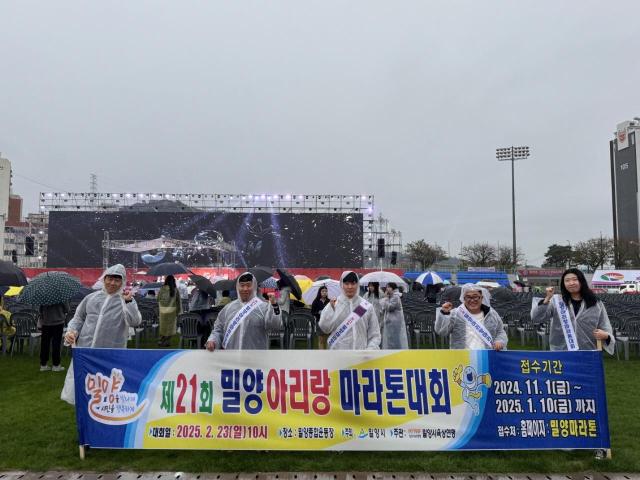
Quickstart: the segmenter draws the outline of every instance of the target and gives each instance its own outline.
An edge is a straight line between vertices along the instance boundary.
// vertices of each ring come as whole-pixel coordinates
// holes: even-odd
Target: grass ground
[[[612,461],[597,461],[591,451],[406,452],[270,452],[210,451],[89,450],[85,461],[78,458],[77,436],[74,409],[59,398],[65,372],[40,372],[37,356],[32,357],[27,354],[17,354],[12,358],[0,355],[0,470],[28,470],[32,471],[71,470],[111,471],[116,470],[139,471],[233,472],[244,471],[398,471],[499,473],[504,472],[579,472],[583,471],[640,472],[640,452],[638,438],[640,434],[640,408],[638,400],[640,389],[640,358],[634,355],[629,363],[609,357],[605,359],[608,407],[613,457]],[[64,356],[63,365],[68,365],[69,357]]]

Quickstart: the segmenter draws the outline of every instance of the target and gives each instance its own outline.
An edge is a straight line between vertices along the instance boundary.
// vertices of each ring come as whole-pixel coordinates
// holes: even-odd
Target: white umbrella
[[[340,285],[340,281],[329,279],[324,280],[320,280],[313,283],[310,288],[303,293],[302,298],[305,304],[310,305],[312,304],[316,297],[318,292],[322,287],[326,287],[328,290],[328,299],[334,299],[338,297],[342,291]]]
[[[430,271],[426,271],[417,277],[415,281],[423,285],[434,285],[444,283],[442,278],[435,272]]]
[[[490,281],[479,281],[475,284],[482,287],[491,289],[492,288],[498,288],[502,286],[499,283]]]
[[[386,271],[376,271],[368,273],[360,278],[360,285],[366,286],[370,283],[375,282],[379,283],[381,287],[385,287],[389,283],[396,283],[399,287],[403,287],[406,292],[408,287],[405,281],[395,273]]]

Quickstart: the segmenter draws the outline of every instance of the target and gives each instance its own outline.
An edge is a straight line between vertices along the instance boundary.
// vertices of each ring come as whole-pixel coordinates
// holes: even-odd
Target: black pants
[[[41,366],[47,365],[49,358],[49,354],[51,349],[52,365],[56,366],[60,365],[61,353],[61,344],[64,324],[58,324],[60,325],[48,326],[42,326],[40,361]]]
[[[203,349],[205,345],[207,340],[211,333],[211,327],[209,323],[207,322],[199,322],[197,326],[197,333],[201,335],[201,344],[199,348]]]

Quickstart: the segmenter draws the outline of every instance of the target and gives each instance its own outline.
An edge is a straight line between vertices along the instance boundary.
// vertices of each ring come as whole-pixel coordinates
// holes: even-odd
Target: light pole
[[[510,146],[512,147],[500,148],[496,149],[496,158],[500,161],[511,161],[512,193],[512,224],[513,246],[513,257],[514,269],[517,265],[517,253],[516,234],[515,211],[515,192],[514,169],[514,164],[515,160],[520,160],[529,157],[529,146],[522,146],[516,147]]]

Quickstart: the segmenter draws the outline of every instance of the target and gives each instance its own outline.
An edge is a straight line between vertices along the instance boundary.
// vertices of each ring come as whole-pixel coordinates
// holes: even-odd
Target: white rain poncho
[[[279,297],[277,301],[281,311],[282,312],[288,315],[290,312],[290,301],[291,287],[286,286],[279,290]]]
[[[448,315],[443,313],[439,307],[436,316],[436,321],[434,327],[437,334],[444,336],[450,335],[450,349],[489,349],[488,345],[483,342],[478,335],[464,318],[459,313],[457,308],[452,309]],[[501,316],[494,309],[490,307],[490,294],[486,289],[477,285],[468,283],[462,286],[460,301],[464,303],[464,295],[470,291],[479,291],[482,295],[482,303],[481,307],[484,317],[481,321],[483,325],[492,337],[494,342],[501,342],[505,350],[507,346],[508,339]]]
[[[241,322],[231,336],[225,349],[250,350],[261,350],[268,349],[268,332],[280,330],[282,323],[281,314],[275,314],[270,302],[262,302],[245,318]],[[253,276],[253,291],[246,303],[239,298],[229,303],[220,311],[208,341],[213,341],[216,349],[222,349],[223,339],[229,324],[240,310],[257,295],[257,279]],[[246,272],[239,276],[236,282],[236,289],[239,290],[239,278],[250,272]]]
[[[408,349],[408,340],[406,326],[401,299],[401,294],[395,290],[391,296],[383,295],[379,302],[383,313],[382,328],[382,349]]]
[[[472,291],[479,291],[482,295],[482,304],[487,307],[491,307],[490,301],[491,297],[489,291],[485,288],[477,285],[477,284],[468,283],[463,285],[462,284],[460,296],[459,298],[460,302],[464,303],[464,297],[467,292]]]
[[[102,348],[126,348],[129,335],[129,328],[140,325],[142,319],[135,300],[127,304],[121,294],[126,283],[126,271],[123,265],[117,264],[107,269],[103,274],[102,279],[108,275],[115,275],[123,277],[122,286],[115,294],[108,294],[103,284],[101,290],[86,296],[77,307],[74,317],[68,324],[68,330],[75,330],[78,334],[75,345],[79,347]],[[67,373],[61,398],[74,405],[73,374],[72,364]]]
[[[383,313],[381,305],[381,298],[384,294],[380,292],[378,298],[374,293],[367,290],[364,294],[363,298],[373,304],[374,310],[380,323],[383,317]]]
[[[615,337],[604,305],[599,300],[593,307],[587,308],[584,299],[576,315],[572,302],[567,305],[571,322],[573,325],[578,344],[579,350],[597,350],[597,342],[592,331],[599,329],[606,331],[610,336],[610,342],[602,341],[602,347],[610,354],[615,354]],[[548,304],[537,305],[532,312],[532,319],[534,323],[551,322],[549,332],[549,340],[550,350],[567,350],[566,342],[559,316],[551,300]]]
[[[356,321],[352,328],[348,330],[333,344],[332,349],[347,350],[375,350],[379,349],[381,338],[380,330],[378,320],[373,305],[363,316]],[[330,336],[364,299],[357,294],[349,300],[343,293],[338,296],[335,304],[335,308],[329,304],[322,311],[319,323],[319,328]],[[349,274],[354,272],[346,271],[342,274],[340,282],[342,287],[344,278]]]

